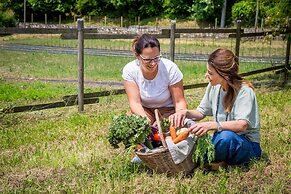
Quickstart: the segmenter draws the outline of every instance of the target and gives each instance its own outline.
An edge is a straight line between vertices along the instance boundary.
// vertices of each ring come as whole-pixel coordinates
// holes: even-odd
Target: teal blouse
[[[260,143],[260,120],[258,106],[255,93],[252,88],[251,88],[245,84],[243,84],[239,91],[231,111],[230,113],[225,113],[223,106],[223,100],[226,93],[222,89],[221,85],[212,86],[209,84],[206,89],[204,96],[197,109],[200,113],[206,116],[213,116],[215,121],[219,121],[220,122],[224,121],[241,120],[245,120],[249,123],[247,130],[243,132],[237,133],[240,135],[245,135],[250,141]]]

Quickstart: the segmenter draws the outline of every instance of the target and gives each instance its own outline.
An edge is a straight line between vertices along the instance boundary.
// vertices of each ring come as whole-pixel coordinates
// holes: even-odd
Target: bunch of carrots
[[[175,144],[176,144],[187,138],[189,136],[189,132],[190,132],[188,129],[184,128],[186,130],[183,130],[178,136],[177,133],[176,128],[175,128],[172,126],[170,126],[170,134],[172,139]]]

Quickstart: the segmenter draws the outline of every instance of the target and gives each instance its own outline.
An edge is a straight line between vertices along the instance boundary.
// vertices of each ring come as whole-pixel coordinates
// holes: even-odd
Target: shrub
[[[16,25],[16,19],[15,19],[13,11],[7,11],[3,12],[0,12],[0,27],[15,27]]]

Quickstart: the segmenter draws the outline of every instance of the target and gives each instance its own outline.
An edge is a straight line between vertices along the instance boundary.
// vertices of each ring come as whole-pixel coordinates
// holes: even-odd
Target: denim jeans
[[[240,135],[232,131],[226,130],[224,130],[219,132],[215,132],[212,138],[212,142],[215,148],[216,153],[215,154],[215,162],[224,161],[228,164],[232,165],[245,164],[249,163],[251,159],[259,159],[261,155],[261,148],[259,143],[253,142],[247,139],[244,135]]]

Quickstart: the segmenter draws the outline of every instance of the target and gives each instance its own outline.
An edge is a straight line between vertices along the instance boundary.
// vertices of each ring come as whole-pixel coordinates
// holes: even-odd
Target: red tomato
[[[160,133],[155,133],[153,137],[154,140],[156,141],[160,141],[161,140],[159,134]]]

